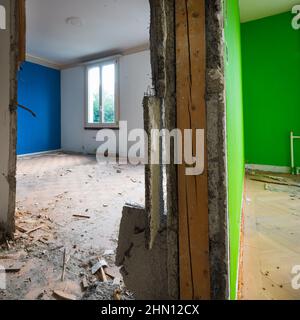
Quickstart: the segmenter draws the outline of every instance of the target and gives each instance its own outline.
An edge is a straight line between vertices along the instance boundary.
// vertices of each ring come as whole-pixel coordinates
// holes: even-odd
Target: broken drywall
[[[121,271],[126,286],[134,293],[136,298],[142,300],[158,300],[171,299],[168,293],[167,260],[167,235],[166,228],[161,228],[156,237],[152,250],[147,250],[147,243],[145,231],[147,226],[148,220],[147,214],[144,208],[134,205],[126,205],[123,210],[123,214],[120,227],[119,239],[119,243],[117,251],[116,262],[116,266],[122,266]]]

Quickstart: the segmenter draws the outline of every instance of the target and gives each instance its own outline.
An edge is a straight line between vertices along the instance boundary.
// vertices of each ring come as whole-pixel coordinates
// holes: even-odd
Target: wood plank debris
[[[75,295],[67,293],[63,291],[58,290],[54,290],[53,295],[60,299],[64,300],[68,300],[73,301],[77,300],[77,297]]]
[[[7,266],[4,266],[6,274],[7,273],[15,273],[20,271],[23,266],[23,265],[24,264],[20,263],[16,262],[18,263],[11,264]]]
[[[27,233],[28,231],[28,230],[20,226],[16,225],[16,230],[20,231],[22,233]]]
[[[64,249],[63,260],[63,265],[62,270],[61,281],[63,282],[65,278],[65,274],[67,265],[71,257],[71,255],[67,255],[67,251],[68,250]]]
[[[30,230],[26,232],[27,235],[31,235],[30,234],[39,230],[44,227],[42,226],[42,224],[41,226],[39,226]]]
[[[106,274],[104,270],[104,268],[108,267],[108,263],[103,259],[99,259],[97,263],[92,267],[92,274],[94,275],[98,273],[101,278],[101,279],[103,282],[107,282],[108,280]]]
[[[73,217],[85,219],[89,219],[92,217],[85,215],[74,214]]]
[[[81,282],[82,288],[84,291],[88,289],[89,288],[89,284],[86,276],[84,276]]]
[[[277,177],[269,175],[259,175],[253,174],[255,175],[250,175],[250,180],[259,182],[272,184],[276,185],[291,186],[300,188],[300,183],[291,179],[283,177]]]

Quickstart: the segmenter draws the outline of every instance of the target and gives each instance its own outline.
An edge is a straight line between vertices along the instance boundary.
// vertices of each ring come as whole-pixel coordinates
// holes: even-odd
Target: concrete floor
[[[19,262],[23,263],[20,272],[7,274],[8,282],[8,289],[4,292],[0,292],[0,299],[52,299],[52,293],[55,288],[66,290],[80,299],[83,293],[80,287],[81,275],[91,276],[89,263],[96,257],[103,257],[106,250],[116,251],[119,226],[122,213],[122,209],[126,202],[133,202],[144,205],[144,166],[117,165],[98,164],[93,156],[58,154],[19,158],[17,168],[17,204],[16,223],[19,229],[16,233],[16,241],[10,243],[10,250],[0,250],[0,260],[6,254],[17,255]],[[62,258],[65,247],[71,254],[71,258],[66,274],[66,280],[61,284]],[[43,227],[29,235],[20,232],[20,228],[31,230],[39,226]],[[114,267],[114,254],[108,254],[106,258],[113,269]],[[72,215],[83,215],[91,218],[77,218]],[[3,258],[0,263],[8,263]],[[17,262],[13,258],[10,263]],[[114,270],[118,277],[118,270]]]
[[[293,290],[291,282],[293,277],[292,268],[296,265],[300,265],[300,188],[294,187],[286,187],[274,184],[270,184],[272,191],[265,189],[265,183],[250,180],[249,175],[246,179],[246,197],[244,207],[244,226],[243,245],[242,250],[243,254],[241,278],[240,298],[246,300],[250,299],[261,300],[291,300],[300,299],[300,290]],[[287,176],[288,180],[292,178]]]

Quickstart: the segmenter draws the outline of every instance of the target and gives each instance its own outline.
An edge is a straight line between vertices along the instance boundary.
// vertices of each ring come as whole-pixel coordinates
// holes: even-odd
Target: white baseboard
[[[251,164],[247,164],[246,167],[246,169],[252,170],[256,170],[266,172],[283,173],[289,173],[291,172],[291,168],[289,167],[281,166],[263,165]]]
[[[36,156],[48,154],[59,152],[63,151],[61,150],[63,149],[59,149],[55,150],[51,150],[42,152],[33,153],[18,155],[17,158],[21,158],[26,157]]]

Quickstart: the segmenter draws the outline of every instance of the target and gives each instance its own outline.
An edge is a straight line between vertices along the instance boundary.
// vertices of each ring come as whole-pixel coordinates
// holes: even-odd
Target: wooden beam
[[[207,153],[205,156],[205,170],[203,174],[198,176],[187,176],[185,170],[185,164],[178,166],[178,197],[179,219],[179,254],[180,276],[180,295],[182,300],[191,299],[197,300],[210,298],[209,245],[208,200]],[[177,84],[177,125],[180,130],[193,129],[194,136],[193,147],[195,155],[195,137],[196,129],[206,129],[206,115],[205,92],[206,70],[205,21],[205,0],[176,0],[176,62]]]

